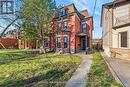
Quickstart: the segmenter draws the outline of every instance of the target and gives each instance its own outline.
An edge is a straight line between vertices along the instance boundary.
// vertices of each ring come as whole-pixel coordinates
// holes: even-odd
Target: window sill
[[[126,49],[126,50],[130,48],[126,47],[118,47],[121,49]]]

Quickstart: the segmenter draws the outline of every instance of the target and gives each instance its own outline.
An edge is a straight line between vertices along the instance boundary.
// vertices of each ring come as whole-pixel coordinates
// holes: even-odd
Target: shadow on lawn
[[[27,54],[29,55],[23,54],[24,55],[14,54],[16,55],[12,54],[14,55],[10,54],[8,54],[5,56],[4,57],[1,61],[0,59],[0,65],[9,63],[17,61],[26,60],[32,58],[30,57],[34,57],[38,55],[33,55]]]
[[[0,60],[0,65],[6,64],[14,62],[24,61],[37,60],[47,58],[53,58],[57,56],[58,55],[46,56],[46,55],[39,57],[41,56],[37,57],[39,55],[33,54],[25,54],[21,55],[17,54],[13,55],[15,54],[11,55],[13,54],[7,54],[3,60]],[[42,53],[41,55],[43,55]]]
[[[47,73],[43,75],[41,75],[27,79],[23,80],[14,81],[10,81],[4,84],[0,85],[0,87],[31,87],[35,85],[35,87],[39,86],[39,85],[43,87],[53,87],[51,86],[56,87],[63,87],[64,85],[65,84],[61,84],[57,83],[59,84],[55,83],[47,83],[50,82],[54,81],[52,82],[59,81],[60,79],[60,78],[64,76],[64,74],[68,72],[69,70],[70,69],[65,69],[61,71],[56,70],[52,70]],[[65,79],[62,79],[63,81],[67,78],[63,78]],[[59,85],[61,86],[56,86]]]

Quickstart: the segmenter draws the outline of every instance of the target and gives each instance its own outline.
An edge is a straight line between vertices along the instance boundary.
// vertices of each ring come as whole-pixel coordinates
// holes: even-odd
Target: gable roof
[[[79,12],[75,6],[73,2],[72,4],[67,5],[62,8],[64,8],[68,10],[68,14],[71,14],[76,13],[81,20],[85,19],[86,18],[90,18],[89,14],[88,13],[87,9],[83,10],[84,11]]]
[[[88,10],[86,9],[80,12],[84,17],[88,17],[89,15]]]
[[[101,19],[100,25],[102,28],[102,24],[103,14],[104,9],[102,8],[107,8],[107,9],[111,8],[115,5],[125,3],[130,2],[130,0],[117,0],[107,3],[103,4],[102,6]]]

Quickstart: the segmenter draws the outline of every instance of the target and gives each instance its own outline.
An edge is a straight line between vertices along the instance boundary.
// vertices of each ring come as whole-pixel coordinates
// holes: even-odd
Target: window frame
[[[82,32],[87,32],[87,26],[86,22],[82,22],[81,27],[82,25]],[[84,26],[85,24],[85,28]]]
[[[67,29],[68,27],[68,21],[66,20],[62,22],[65,23],[63,25],[64,29]]]
[[[13,14],[14,12],[14,1],[0,1],[0,5],[1,9],[0,7],[0,13],[3,14]],[[12,8],[10,11],[9,8],[11,8],[11,7],[8,6],[8,3],[10,3],[12,7]],[[4,10],[4,5],[6,5],[5,8]]]
[[[65,14],[65,9],[64,8],[60,8],[60,16],[66,15]]]
[[[60,22],[58,22],[58,25],[57,34],[61,34],[62,27],[62,23]],[[59,25],[60,23],[60,27]]]
[[[62,23],[60,22],[58,22],[58,29],[61,28],[62,28]],[[59,25],[60,25],[60,26],[59,27]]]
[[[64,48],[68,48],[68,37],[66,35],[64,38]]]
[[[57,48],[61,48],[61,37],[57,37]],[[60,40],[59,41],[59,39],[60,39]]]
[[[118,36],[119,40],[118,45],[119,43],[119,48],[128,49],[129,47],[129,43],[128,36],[129,38],[128,34],[129,35],[128,31],[121,31],[123,32],[119,32]],[[125,33],[126,32],[127,33],[126,37],[127,35],[127,43],[126,41],[127,45],[128,46],[124,47],[122,46],[121,37],[121,33]]]

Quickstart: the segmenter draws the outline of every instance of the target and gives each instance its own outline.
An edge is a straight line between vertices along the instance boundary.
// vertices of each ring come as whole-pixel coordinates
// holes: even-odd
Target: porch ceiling
[[[87,33],[79,32],[81,33],[77,33],[76,36],[82,36],[80,37],[84,36],[87,36]]]

